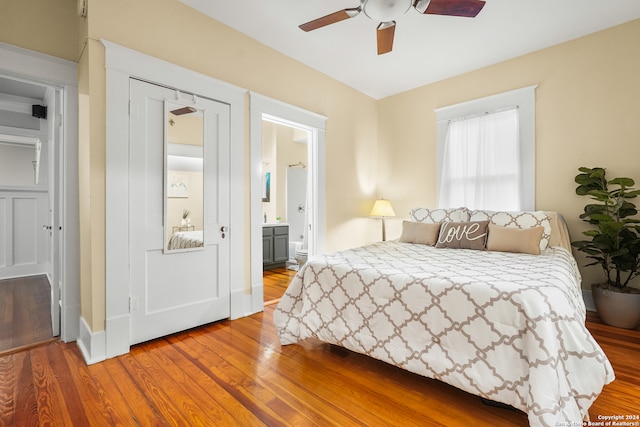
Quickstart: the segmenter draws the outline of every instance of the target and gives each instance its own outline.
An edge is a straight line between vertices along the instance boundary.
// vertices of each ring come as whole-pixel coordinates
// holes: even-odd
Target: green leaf
[[[610,195],[608,191],[603,190],[599,189],[594,189],[587,192],[587,194],[591,196],[595,199],[601,201],[607,201],[610,199]]]
[[[612,179],[608,183],[611,185],[619,185],[623,187],[631,187],[635,185],[635,183],[633,179],[625,177],[620,177]]]
[[[590,215],[591,219],[602,222],[613,221],[614,221],[614,218],[611,216],[606,214],[596,213],[595,213]]]

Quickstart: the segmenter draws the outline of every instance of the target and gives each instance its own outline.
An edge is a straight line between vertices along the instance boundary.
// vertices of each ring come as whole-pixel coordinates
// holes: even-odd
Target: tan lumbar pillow
[[[512,227],[504,227],[489,223],[487,243],[486,246],[488,251],[498,251],[505,252],[524,253],[536,255],[540,255],[540,243],[544,230],[542,226],[523,229]]]
[[[403,221],[403,226],[402,233],[399,239],[400,242],[423,244],[432,246],[436,243],[439,233],[441,223],[422,223],[407,221]]]

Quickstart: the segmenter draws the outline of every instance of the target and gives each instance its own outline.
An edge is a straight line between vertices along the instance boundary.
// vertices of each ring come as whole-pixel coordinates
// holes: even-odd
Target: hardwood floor
[[[45,275],[20,278],[0,280],[0,355],[7,352],[16,351],[35,344],[53,339],[50,310],[50,286]]]
[[[284,293],[291,280],[297,272],[283,267],[264,271],[263,273],[264,297],[265,305],[273,304],[278,302]]]
[[[522,412],[483,405],[478,398],[445,384],[412,374],[376,360],[313,340],[281,347],[271,320],[276,305],[268,305],[263,313],[232,321],[223,321],[135,346],[130,353],[87,367],[76,345],[57,342],[0,358],[0,426],[48,425],[57,426],[147,425],[296,426],[360,425],[381,426],[526,426],[528,420]],[[598,415],[637,415],[640,411],[640,377],[637,372],[637,362],[640,358],[640,331],[627,331],[603,325],[591,314],[587,325],[609,356],[618,378],[606,387],[591,409],[591,419],[595,421]]]

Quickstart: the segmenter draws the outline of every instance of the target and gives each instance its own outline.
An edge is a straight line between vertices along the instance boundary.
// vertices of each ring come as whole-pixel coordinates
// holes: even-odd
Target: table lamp
[[[395,217],[395,213],[391,204],[389,200],[383,199],[377,199],[370,213],[370,217],[380,217],[382,220],[382,241],[386,241],[385,217]]]

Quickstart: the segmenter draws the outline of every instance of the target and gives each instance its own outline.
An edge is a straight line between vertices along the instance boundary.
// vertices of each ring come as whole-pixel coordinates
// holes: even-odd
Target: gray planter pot
[[[592,285],[592,292],[593,298],[599,316],[603,323],[620,328],[631,329],[635,329],[640,323],[640,293],[627,293],[617,292],[602,288],[597,285]]]

